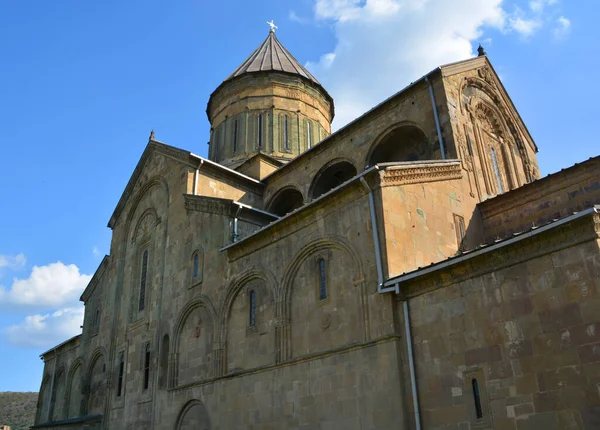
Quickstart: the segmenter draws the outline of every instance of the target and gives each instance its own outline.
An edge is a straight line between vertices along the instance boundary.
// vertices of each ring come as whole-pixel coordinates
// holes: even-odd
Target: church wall
[[[69,342],[57,348],[57,351],[51,350],[44,355],[44,374],[43,381],[37,405],[36,420],[36,424],[46,422],[48,417],[53,420],[66,419],[69,412],[67,404],[71,401],[75,402],[81,398],[81,391],[76,389],[81,386],[77,375],[73,376],[73,371],[77,368],[79,352],[79,338],[75,338]],[[51,382],[54,377],[54,384]]]
[[[383,217],[382,242],[388,277],[393,277],[448,258],[457,254],[460,248],[465,249],[471,245],[481,243],[481,233],[477,227],[479,214],[475,213],[477,201],[468,195],[468,186],[465,179],[454,179],[436,180],[437,173],[433,167],[421,183],[391,185],[385,182],[381,189],[382,213]],[[393,171],[385,174],[393,181]],[[462,222],[463,234],[461,237],[459,222]],[[459,176],[462,171],[455,169]]]
[[[574,221],[511,246],[507,246],[460,264],[400,284],[401,292],[408,296],[418,391],[423,428],[432,430],[453,427],[509,429],[596,429],[600,424],[600,395],[598,391],[600,362],[598,333],[600,297],[600,263],[599,218],[595,215]],[[478,419],[473,386],[475,378],[479,389],[481,418]],[[402,301],[397,301],[397,319],[403,322]]]
[[[254,429],[277,430],[308,428],[353,429],[382,429],[401,428],[405,419],[397,361],[396,342],[389,340],[340,352],[327,352],[316,358],[245,374],[170,392],[159,397],[157,405],[158,412],[156,429],[175,429],[179,413],[190,400],[196,399],[204,403],[211,427],[195,427],[200,428],[240,430]]]
[[[432,105],[427,84],[419,83],[414,87],[406,90],[363,118],[332,136],[306,154],[296,159],[288,165],[283,167],[265,180],[266,186],[264,197],[266,203],[281,189],[290,185],[295,187],[302,192],[305,201],[310,201],[309,190],[314,179],[319,171],[327,164],[335,160],[342,160],[351,162],[359,173],[364,170],[368,163],[369,156],[375,144],[396,127],[404,125],[415,126],[422,130],[426,137],[427,144],[431,149],[433,159],[441,159]],[[451,138],[451,128],[447,126],[444,132]],[[442,95],[442,90],[436,90]]]
[[[201,165],[197,179],[197,187],[196,194],[205,196],[230,199],[244,203],[254,207],[262,207],[262,199],[260,193],[232,180],[217,176],[213,171],[207,171]],[[196,171],[188,167],[186,178],[186,194],[194,194],[194,179],[196,176]]]
[[[551,221],[600,204],[600,156],[588,161],[563,170],[510,193],[485,201],[480,205],[487,242],[499,237],[505,237],[514,233],[528,230],[534,226],[541,226]]]

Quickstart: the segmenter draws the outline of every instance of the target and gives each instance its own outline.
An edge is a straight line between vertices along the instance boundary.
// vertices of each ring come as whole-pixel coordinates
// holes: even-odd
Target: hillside
[[[38,392],[0,392],[0,425],[7,425],[11,426],[11,430],[27,430],[34,422]]]

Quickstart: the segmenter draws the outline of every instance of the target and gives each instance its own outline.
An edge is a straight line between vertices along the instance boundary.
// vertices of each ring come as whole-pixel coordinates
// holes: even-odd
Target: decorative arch
[[[293,279],[301,264],[314,253],[318,252],[322,250],[331,248],[340,250],[348,254],[353,260],[355,276],[354,277],[356,281],[362,280],[364,276],[362,261],[354,247],[345,239],[339,236],[329,235],[314,240],[307,244],[299,251],[296,254],[286,268],[281,285],[282,291],[279,293],[286,303],[291,302],[291,286]]]
[[[221,309],[220,336],[221,343],[224,347],[222,369],[226,372],[236,371],[245,368],[252,368],[273,363],[275,356],[271,353],[275,345],[275,339],[273,323],[276,315],[276,304],[277,284],[275,278],[271,273],[263,269],[259,270],[253,269],[242,274],[231,281],[228,285]],[[254,313],[250,324],[250,312]],[[250,306],[255,307],[251,311]],[[252,296],[252,305],[250,302]]]
[[[131,240],[133,244],[138,237],[146,234],[159,224],[160,224],[161,220],[155,208],[153,207],[149,207],[139,216],[134,229],[132,229],[133,235],[132,233]]]
[[[260,270],[252,269],[236,277],[230,282],[226,289],[226,293],[220,310],[221,320],[221,324],[225,332],[227,323],[226,323],[233,301],[241,289],[249,282],[256,279],[263,280],[266,284],[271,294],[272,299],[275,300],[277,295],[277,282],[274,276],[268,271],[264,269]]]
[[[46,373],[43,378],[38,397],[36,419],[36,423],[46,422],[48,417],[48,407],[51,400],[50,385],[51,377],[50,373]]]
[[[64,419],[65,417],[66,401],[65,403],[66,395],[66,368],[64,364],[60,364],[62,365],[57,369],[56,374],[54,385],[54,390],[52,404],[51,421],[56,421]]]
[[[194,399],[187,402],[182,408],[177,417],[175,428],[177,430],[210,430],[211,428],[210,420],[206,409],[203,403],[199,400]]]
[[[97,347],[90,357],[86,378],[85,389],[87,397],[86,403],[87,407],[86,414],[94,414],[103,413],[107,393],[106,380],[106,363],[105,358],[107,355],[105,349],[102,347]]]
[[[216,325],[218,318],[214,307],[208,296],[202,294],[191,301],[183,308],[178,317],[174,328],[172,345],[173,355],[173,369],[171,373],[171,387],[184,382],[192,382],[210,377],[219,371],[219,363],[220,359],[218,350],[215,346],[217,337]],[[194,340],[182,341],[182,335],[185,330]],[[194,325],[193,316],[196,312],[199,321]],[[194,363],[190,362],[192,355],[195,359]],[[186,345],[182,352],[182,344]]]
[[[106,351],[104,347],[100,346],[99,345],[93,352],[90,356],[88,365],[86,375],[89,378],[95,364],[98,359],[106,357]]]
[[[485,67],[479,70],[479,77],[465,77],[459,89],[459,109],[462,114],[465,109],[469,110],[469,104],[464,102],[465,97],[464,94],[466,88],[471,87],[479,90],[487,96],[494,104],[494,106],[501,115],[501,117],[506,123],[507,131],[513,138],[523,163],[523,167],[527,182],[531,182],[538,178],[538,173],[533,165],[525,147],[525,143],[521,137],[520,128],[517,124],[517,120],[513,118],[511,110],[506,104],[500,95],[496,84],[488,67]],[[533,152],[537,152],[537,148],[531,142],[527,142]]]
[[[169,189],[168,184],[165,178],[160,175],[156,175],[148,180],[138,191],[135,195],[131,200],[131,207],[127,215],[126,221],[128,236],[131,232],[130,230],[131,224],[133,220],[137,209],[139,205],[145,196],[153,187],[157,186],[163,189],[166,194],[167,200],[168,202],[169,194]]]
[[[266,206],[268,212],[281,216],[285,216],[287,214],[304,205],[304,197],[299,189],[293,185],[288,185],[277,191],[277,192],[270,200]]]
[[[278,330],[278,361],[286,361],[292,357],[292,350],[301,355],[313,353],[336,346],[340,346],[357,341],[369,340],[368,310],[362,262],[355,248],[342,237],[330,235],[313,240],[299,250],[285,269],[283,280],[280,288],[281,306],[278,316],[280,323]],[[326,298],[320,297],[320,281],[319,264],[321,259],[325,259],[328,272],[327,279],[332,285],[328,285]],[[342,271],[341,264],[346,268],[351,267],[350,271]],[[342,321],[349,321],[349,324],[342,324]],[[338,259],[341,255],[346,257]]]
[[[201,294],[186,304],[180,312],[175,324],[173,334],[173,338],[174,352],[178,352],[178,347],[180,340],[180,332],[187,318],[192,311],[199,307],[204,307],[208,310],[214,321],[217,321],[217,313],[210,299],[207,295]]]
[[[309,189],[309,195],[312,200],[317,198],[352,178],[357,175],[358,172],[353,161],[347,158],[336,158],[326,163],[318,172],[315,176]]]
[[[515,159],[511,149],[515,141],[514,137],[511,133],[506,119],[498,107],[480,98],[472,97],[468,105],[469,111],[477,121],[475,128],[479,130],[479,136],[476,135],[476,139],[481,139],[481,148],[483,152],[480,156],[487,166],[488,184],[499,194],[519,186],[518,177],[518,172]]]
[[[68,418],[78,417],[81,413],[81,405],[82,395],[81,391],[82,387],[82,370],[85,364],[83,359],[80,357],[73,362],[68,372],[67,381],[67,396],[65,400],[66,404],[66,413]]]
[[[380,134],[373,142],[365,158],[364,163],[365,168],[384,162],[397,162],[427,160],[431,159],[433,152],[424,130],[418,123],[411,121],[403,121],[390,126]]]

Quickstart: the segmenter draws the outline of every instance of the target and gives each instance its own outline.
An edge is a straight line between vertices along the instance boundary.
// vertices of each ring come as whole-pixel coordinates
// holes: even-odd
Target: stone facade
[[[208,160],[151,138],[108,224],[112,231],[111,247],[81,298],[86,307],[82,334],[42,354],[45,364],[35,428],[193,429],[415,429],[417,419],[425,429],[471,429],[595,428],[598,417],[596,318],[600,256],[598,245],[599,164],[597,158],[538,181],[536,146],[485,56],[437,69],[327,138],[334,105],[327,107],[324,91],[312,118],[326,131],[318,144],[284,155],[253,149],[236,158],[213,149]],[[212,94],[209,112],[213,126],[227,122],[226,110],[274,99],[269,89],[292,80],[320,91],[304,77],[294,77],[278,70],[243,73]],[[284,111],[307,104],[306,97],[289,94],[281,101]],[[242,98],[226,92],[231,85],[240,93],[258,96]],[[499,240],[479,249],[490,238]]]

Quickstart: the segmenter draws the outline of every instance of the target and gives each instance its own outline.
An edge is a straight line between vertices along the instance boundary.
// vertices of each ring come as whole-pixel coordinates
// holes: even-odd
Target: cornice
[[[452,160],[447,162],[426,164],[416,163],[386,167],[385,170],[380,171],[381,179],[381,187],[397,186],[410,184],[461,179],[462,175],[461,165],[459,160]]]
[[[81,296],[79,300],[85,303],[89,298],[102,278],[105,272],[108,265],[109,256],[105,255],[102,261]]]
[[[186,211],[193,211],[206,213],[225,216],[235,216],[235,209],[233,205],[233,200],[193,195],[184,195],[184,202]]]

